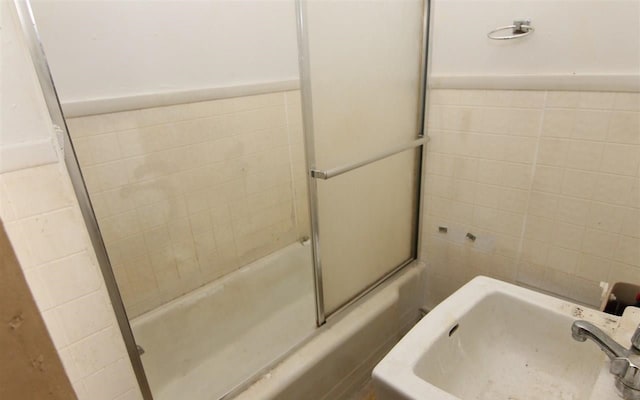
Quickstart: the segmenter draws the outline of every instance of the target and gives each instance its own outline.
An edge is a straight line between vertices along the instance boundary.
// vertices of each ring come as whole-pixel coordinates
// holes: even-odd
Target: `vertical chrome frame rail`
[[[432,0],[423,0],[423,42],[421,60],[421,81],[420,85],[422,105],[420,111],[420,116],[418,121],[421,131],[419,136],[429,139],[427,130],[428,120],[428,112],[427,108],[428,102],[428,78],[431,67],[431,59],[430,55],[431,49],[430,42],[433,17]],[[424,207],[424,198],[423,191],[425,186],[426,173],[427,148],[428,140],[422,147],[420,155],[420,162],[419,166],[420,170],[418,180],[418,200],[418,219],[416,229],[416,250],[415,248],[416,259],[422,259],[422,238]]]
[[[426,112],[427,98],[427,81],[429,66],[429,36],[431,8],[431,0],[423,0],[422,31],[422,42],[423,44],[421,49],[422,53],[420,56],[421,60],[419,90],[419,99],[421,106],[419,110],[417,125],[420,130],[417,137],[425,137]]]
[[[149,400],[153,399],[140,356],[138,352],[133,334],[102,237],[75,152],[64,117],[57,93],[35,21],[29,0],[14,0],[15,5],[22,28],[51,119],[56,129],[63,131],[64,135],[63,152],[65,162],[93,248],[95,252],[115,314],[137,380],[144,399]]]
[[[301,95],[301,101],[303,121],[303,132],[307,173],[307,180],[311,233],[316,311],[316,320],[317,326],[323,325],[326,321],[324,302],[322,271],[320,252],[319,223],[317,189],[317,181],[311,177],[310,172],[315,168],[315,151],[313,122],[312,93],[310,70],[306,5],[306,0],[296,0],[296,14]]]
[[[423,0],[422,25],[422,41],[420,59],[417,120],[418,131],[414,142],[395,148],[362,161],[328,171],[316,170],[314,138],[311,77],[306,5],[309,0],[296,0],[296,10],[302,106],[310,216],[312,233],[317,321],[318,326],[323,325],[329,316],[334,316],[360,299],[400,271],[419,257],[422,225],[424,172],[426,156],[426,145],[429,139],[425,134],[426,126],[427,82],[429,66],[429,49],[431,9],[431,0]],[[317,179],[328,179],[370,163],[413,148],[417,149],[416,171],[416,195],[414,231],[414,240],[412,244],[412,257],[395,267],[337,309],[327,316],[324,305],[321,256],[320,249],[319,219],[317,190]]]

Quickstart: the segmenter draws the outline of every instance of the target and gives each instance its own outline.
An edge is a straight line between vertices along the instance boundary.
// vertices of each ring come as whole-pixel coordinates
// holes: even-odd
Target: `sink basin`
[[[448,298],[421,320],[385,357],[372,372],[377,399],[480,400],[618,400],[614,382],[608,371],[608,358],[592,343],[583,343],[572,340],[571,325],[576,318],[591,321],[612,337],[620,323],[620,318],[507,283],[484,277],[477,277]],[[620,340],[621,345],[629,346],[628,337],[626,341]],[[640,313],[636,313],[634,318],[640,318]]]

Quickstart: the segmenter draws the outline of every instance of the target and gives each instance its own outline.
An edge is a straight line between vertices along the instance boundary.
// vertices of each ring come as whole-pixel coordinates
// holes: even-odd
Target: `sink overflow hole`
[[[449,331],[449,337],[453,335],[457,330],[459,328],[459,324],[455,324]]]

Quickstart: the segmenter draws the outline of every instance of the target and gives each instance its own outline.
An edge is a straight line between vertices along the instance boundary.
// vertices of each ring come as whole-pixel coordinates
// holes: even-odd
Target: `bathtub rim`
[[[135,336],[135,330],[141,325],[158,319],[163,313],[181,309],[192,305],[204,298],[224,290],[234,281],[242,275],[251,273],[266,267],[272,262],[277,260],[284,253],[298,246],[305,248],[309,247],[308,243],[294,242],[290,244],[239,268],[199,287],[139,315],[133,318],[129,321]],[[303,266],[311,268],[312,259],[309,265]]]
[[[307,345],[318,336],[324,333],[348,317],[360,306],[365,304],[378,294],[391,286],[399,286],[394,290],[398,291],[404,281],[409,279],[408,274],[415,268],[422,268],[426,265],[424,261],[417,259],[410,259],[394,269],[377,281],[361,294],[342,306],[329,316],[323,325],[317,326],[270,361],[261,368],[254,371],[241,381],[215,400],[229,400],[235,398],[255,384],[302,348]],[[236,280],[243,275],[265,268],[276,260],[284,253],[293,249],[312,251],[309,243],[294,242],[235,271],[219,278],[140,315],[130,320],[131,327],[134,337],[137,328],[142,324],[156,320],[161,317],[164,312],[170,312],[192,305],[203,299],[226,289],[232,281]],[[418,269],[416,279],[420,277]],[[298,246],[303,249],[295,248]]]
[[[257,371],[244,381],[237,385],[224,395],[215,400],[232,400],[239,396],[255,384],[256,384],[271,371],[275,370],[289,358],[304,347],[310,344],[314,339],[330,330],[336,325],[347,318],[361,306],[367,303],[376,295],[392,286],[397,286],[395,294],[399,292],[399,288],[405,283],[409,282],[411,272],[415,271],[414,279],[424,280],[422,276],[428,265],[424,260],[412,259],[397,268],[389,277],[370,289],[362,295],[354,299],[334,313],[323,325],[319,326],[285,352],[263,368]],[[406,280],[407,282],[400,282]]]

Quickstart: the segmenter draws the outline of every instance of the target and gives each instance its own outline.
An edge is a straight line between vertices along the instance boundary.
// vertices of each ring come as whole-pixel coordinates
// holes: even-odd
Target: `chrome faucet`
[[[628,350],[615,341],[600,329],[591,323],[583,320],[578,320],[573,322],[572,327],[572,336],[575,340],[583,342],[589,339],[595,342],[611,361],[609,370],[616,378],[616,386],[619,396],[626,400],[640,400],[640,325],[636,330],[631,339],[631,346]]]

